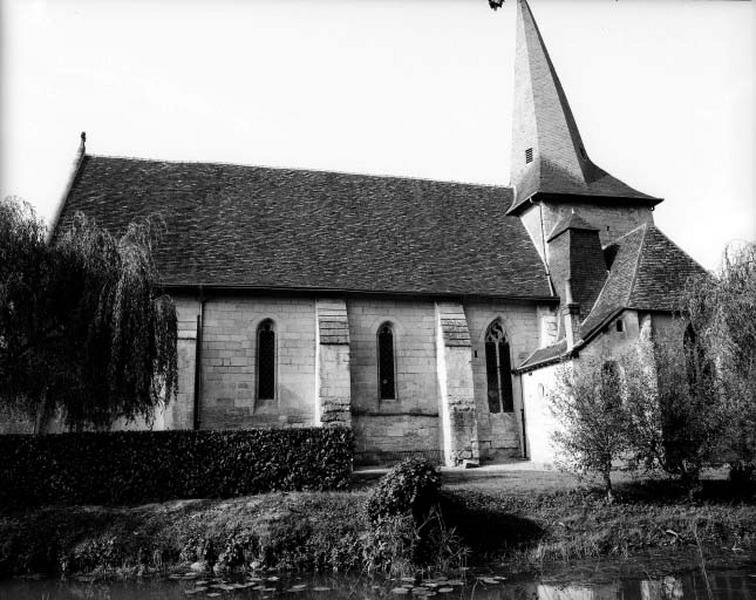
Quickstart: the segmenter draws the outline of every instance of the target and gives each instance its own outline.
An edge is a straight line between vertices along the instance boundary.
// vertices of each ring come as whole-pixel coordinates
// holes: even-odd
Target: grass
[[[0,577],[33,572],[49,574],[74,573],[135,575],[141,573],[163,573],[205,561],[222,569],[246,569],[254,567],[307,572],[383,569],[378,559],[389,555],[399,564],[406,560],[402,545],[385,547],[378,554],[364,514],[366,488],[350,492],[265,494],[226,500],[185,500],[131,507],[51,507],[0,514]],[[515,471],[489,473],[481,471],[461,479],[458,472],[445,473],[440,504],[445,524],[454,529],[470,551],[471,564],[506,564],[509,570],[534,570],[559,562],[601,558],[626,558],[649,553],[669,556],[700,551],[706,557],[733,558],[756,551],[756,505],[753,494],[734,498],[724,480],[708,479],[695,498],[667,481],[619,479],[614,503],[608,505],[600,492],[562,473]]]
[[[132,507],[51,507],[7,514],[0,517],[0,577],[30,572],[51,574],[86,573],[137,574],[147,572],[163,572],[177,566],[205,561],[228,569],[245,568],[253,563],[303,571],[317,571],[337,564],[354,568],[361,556],[354,550],[364,529],[361,507],[363,494],[314,492],[265,494],[226,500],[186,500]]]
[[[614,502],[608,504],[600,490],[581,484],[573,477],[559,473],[544,473],[531,479],[529,472],[519,471],[500,477],[479,477],[466,482],[454,481],[444,485],[443,507],[449,524],[456,527],[465,542],[474,549],[479,561],[504,561],[522,568],[540,568],[549,563],[598,558],[623,558],[658,551],[689,554],[698,549],[711,555],[735,557],[756,550],[756,509],[753,492],[736,496],[718,473],[710,474],[695,495],[667,480],[637,479],[626,475],[618,477]]]

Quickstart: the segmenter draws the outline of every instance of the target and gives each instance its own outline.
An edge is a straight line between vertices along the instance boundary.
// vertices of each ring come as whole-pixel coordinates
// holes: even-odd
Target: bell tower
[[[518,0],[516,42],[513,129],[511,159],[511,185],[515,195],[508,212],[521,218],[544,261],[550,262],[548,241],[558,224],[573,215],[597,230],[601,245],[605,245],[643,223],[653,223],[652,210],[661,200],[634,189],[597,166],[589,157],[561,83],[527,1]]]

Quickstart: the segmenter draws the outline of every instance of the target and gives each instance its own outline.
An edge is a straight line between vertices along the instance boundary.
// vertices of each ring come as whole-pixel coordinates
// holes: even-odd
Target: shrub
[[[628,417],[624,402],[620,367],[616,361],[601,362],[586,358],[572,367],[562,366],[558,372],[557,385],[549,397],[552,412],[562,427],[552,434],[552,438],[560,452],[556,466],[581,476],[596,475],[601,476],[608,499],[612,497],[611,469],[614,463],[630,449],[627,433]]]
[[[407,575],[419,567],[431,572],[447,573],[464,565],[469,552],[455,530],[446,527],[439,504],[440,476],[431,462],[424,458],[412,458],[402,462],[390,470],[371,491],[366,501],[366,511],[369,528],[363,542],[363,565],[366,571],[382,571],[397,575]]]
[[[307,429],[226,431],[92,432],[36,436],[22,435],[0,436],[0,505],[19,506],[50,504],[127,504],[183,498],[218,498],[273,491],[342,489],[349,486],[353,452],[353,436],[351,430],[343,428],[305,428]]]
[[[412,458],[403,461],[391,469],[379,482],[371,492],[366,503],[366,510],[369,521],[374,524],[391,517],[411,514],[417,526],[424,520],[430,509],[438,500],[438,493],[440,489],[440,477],[434,466],[425,458]]]

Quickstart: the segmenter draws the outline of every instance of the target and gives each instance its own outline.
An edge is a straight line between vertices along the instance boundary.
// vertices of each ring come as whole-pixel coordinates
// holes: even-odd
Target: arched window
[[[380,399],[396,399],[395,370],[394,347],[394,338],[393,329],[390,323],[384,323],[379,327],[377,335],[378,365],[378,373],[379,395]]]
[[[514,411],[511,377],[510,352],[508,343],[504,334],[501,322],[497,319],[489,326],[485,338],[486,369],[488,386],[488,400],[490,413],[510,412]]]
[[[257,398],[260,400],[270,400],[275,398],[275,370],[276,365],[275,356],[275,326],[273,320],[267,319],[262,322],[258,327],[257,334]]]

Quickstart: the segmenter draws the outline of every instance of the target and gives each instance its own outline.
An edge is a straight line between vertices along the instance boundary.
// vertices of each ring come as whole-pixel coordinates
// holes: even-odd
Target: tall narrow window
[[[275,327],[272,320],[265,320],[259,325],[257,333],[257,398],[260,400],[270,400],[275,398]]]
[[[511,378],[511,369],[509,345],[504,334],[501,322],[497,319],[488,328],[485,339],[486,368],[488,387],[488,400],[490,413],[514,412]]]
[[[379,327],[378,334],[378,371],[380,399],[396,399],[395,373],[394,352],[394,338],[392,325],[388,323],[385,323]]]

